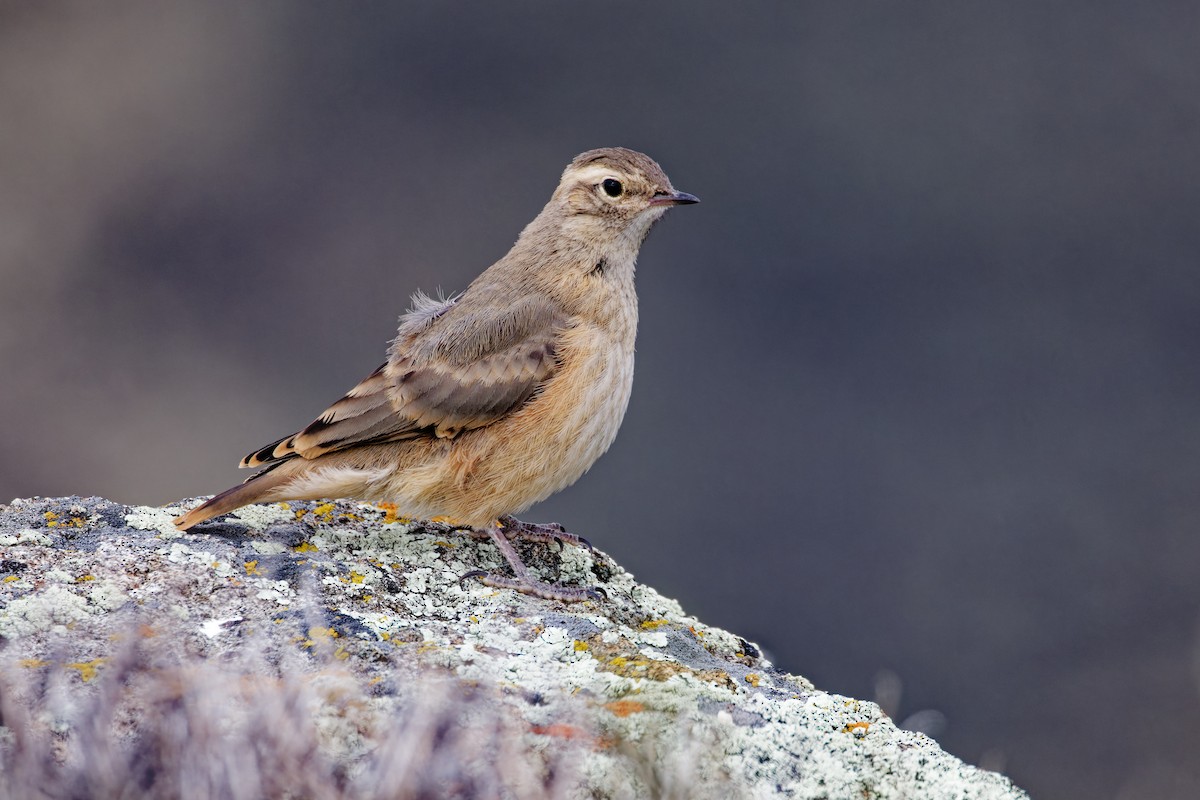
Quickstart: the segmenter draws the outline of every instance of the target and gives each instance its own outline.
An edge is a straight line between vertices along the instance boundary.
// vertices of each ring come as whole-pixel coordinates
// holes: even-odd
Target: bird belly
[[[486,526],[502,515],[517,513],[576,481],[612,444],[627,408],[633,377],[633,348],[594,327],[579,326],[565,334],[559,354],[561,366],[542,390],[511,415],[486,427],[462,433],[456,438],[431,443],[425,457],[396,471],[384,489],[405,513],[417,517],[444,515],[471,526]]]

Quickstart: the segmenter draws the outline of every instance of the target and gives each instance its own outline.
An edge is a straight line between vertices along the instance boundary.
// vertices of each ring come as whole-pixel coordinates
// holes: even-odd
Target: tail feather
[[[280,499],[272,495],[274,490],[288,481],[291,476],[278,469],[270,469],[252,477],[243,483],[217,494],[199,506],[172,520],[179,530],[186,530],[202,522],[252,503]]]

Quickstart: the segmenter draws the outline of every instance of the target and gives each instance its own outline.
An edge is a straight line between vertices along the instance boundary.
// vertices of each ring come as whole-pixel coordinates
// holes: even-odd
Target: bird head
[[[573,221],[589,228],[608,229],[610,233],[633,236],[639,244],[651,226],[670,206],[696,203],[700,200],[693,195],[676,190],[660,166],[646,155],[626,148],[602,148],[581,153],[565,169],[554,197],[569,217],[584,217]]]

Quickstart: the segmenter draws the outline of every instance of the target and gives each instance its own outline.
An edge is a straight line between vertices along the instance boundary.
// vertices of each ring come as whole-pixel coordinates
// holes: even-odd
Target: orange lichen
[[[843,733],[849,733],[858,738],[864,737],[869,732],[870,723],[866,721],[858,721],[846,725],[842,730]]]
[[[530,729],[534,734],[554,737],[564,739],[591,739],[592,737],[588,732],[581,728],[563,723],[553,723],[548,725],[533,725]]]
[[[385,515],[383,521],[386,524],[395,522],[408,523],[410,519],[400,515],[396,504],[385,502],[375,504],[379,508],[384,511]]]
[[[626,717],[632,714],[643,712],[646,708],[644,704],[636,701],[628,700],[617,700],[604,705],[605,708],[618,717]]]

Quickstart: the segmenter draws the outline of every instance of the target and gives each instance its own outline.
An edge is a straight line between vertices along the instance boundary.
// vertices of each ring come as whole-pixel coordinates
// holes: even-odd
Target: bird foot
[[[511,540],[519,538],[531,541],[569,543],[593,549],[586,539],[566,532],[560,524],[540,525],[521,522],[510,516],[499,519],[500,525],[470,532],[476,536],[487,536],[508,562],[514,573],[512,578],[480,570],[473,570],[463,575],[460,580],[479,578],[484,584],[498,588],[506,588],[545,599],[573,602],[604,599],[604,595],[601,589],[590,587],[569,587],[558,584],[550,584],[535,579],[520,557]]]
[[[588,540],[581,536],[567,532],[561,524],[555,523],[540,524],[523,522],[511,516],[500,517],[500,523],[505,534],[510,539],[522,539],[526,541],[545,542],[556,542],[560,544],[570,544],[586,548],[590,552],[594,552],[594,548]]]

